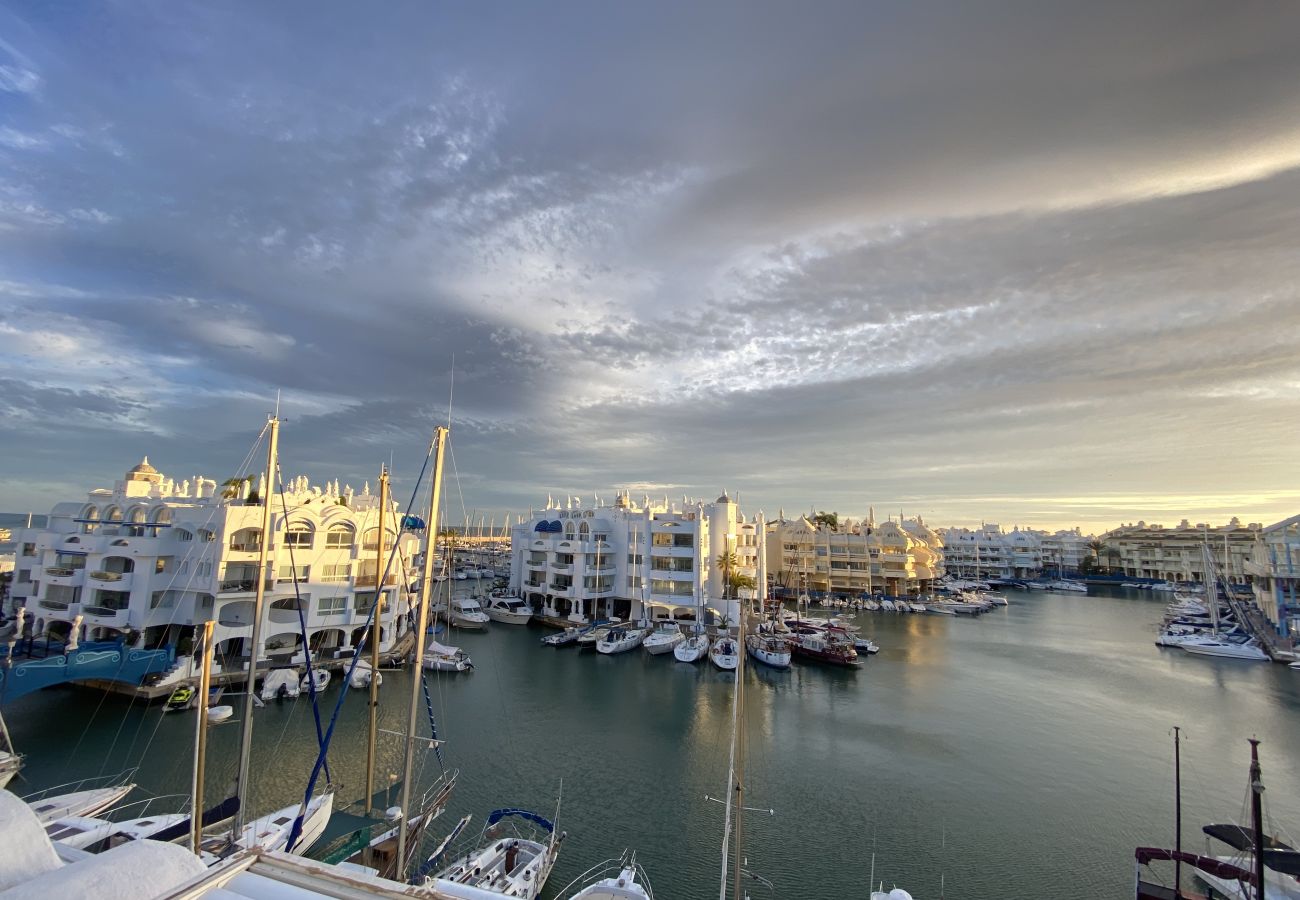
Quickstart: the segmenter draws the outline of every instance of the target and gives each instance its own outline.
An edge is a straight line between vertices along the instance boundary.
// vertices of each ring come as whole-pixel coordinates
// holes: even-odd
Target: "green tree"
[[[244,488],[246,484],[252,481],[252,476],[246,476],[242,477],[232,477],[222,482],[223,489],[221,495],[223,499],[237,499],[245,495]]]
[[[718,555],[715,562],[716,567],[723,573],[725,590],[725,599],[732,599],[740,589],[752,589],[757,585],[754,577],[741,573],[737,557],[734,551],[729,550]]]
[[[837,512],[831,512],[819,511],[809,520],[815,524],[827,527],[833,530],[838,529],[839,525]]]

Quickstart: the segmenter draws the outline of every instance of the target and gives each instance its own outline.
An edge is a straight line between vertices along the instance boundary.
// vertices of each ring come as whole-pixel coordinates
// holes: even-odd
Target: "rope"
[[[315,790],[316,784],[325,762],[325,757],[355,670],[360,659],[361,649],[372,637],[373,620],[380,596],[398,549],[399,542],[395,538],[393,549],[389,554],[383,572],[377,575],[375,598],[367,611],[362,640],[354,649],[351,661],[344,676],[343,683],[304,793],[302,804],[292,826],[285,850],[290,853],[300,837],[305,814]],[[410,515],[413,509],[433,452],[433,444],[431,443],[406,508],[406,515]],[[381,546],[386,536],[381,532],[378,537]],[[378,673],[372,672],[371,677],[377,677]],[[400,535],[400,525],[395,533]],[[422,634],[417,639],[423,640]]]

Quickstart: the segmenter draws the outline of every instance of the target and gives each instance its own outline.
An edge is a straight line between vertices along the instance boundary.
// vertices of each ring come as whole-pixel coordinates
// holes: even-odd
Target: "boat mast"
[[[407,728],[401,803],[402,816],[399,822],[397,849],[397,872],[400,880],[405,878],[411,785],[413,777],[414,745],[416,733],[426,629],[432,600],[433,562],[436,551],[437,524],[440,503],[441,479],[445,446],[448,429],[439,425],[434,431],[433,446],[435,460],[426,526],[426,542],[422,568],[421,591],[417,618],[412,681]]]
[[[377,729],[380,647],[380,642],[383,602],[385,541],[385,516],[389,499],[389,476],[387,468],[381,466],[379,479],[380,497],[378,520],[378,543],[375,590],[374,613],[370,629],[371,668],[369,690],[369,713],[366,776],[366,799],[365,814],[370,815],[373,811],[373,806]],[[422,640],[422,635],[416,639]]]
[[[737,746],[734,790],[735,814],[733,900],[741,900],[743,895],[742,882],[743,863],[742,834],[742,823],[744,807],[744,767],[745,745],[744,712],[744,687],[745,661],[747,654],[743,648],[738,647],[736,678],[737,706],[735,727],[737,732],[736,742]],[[740,631],[743,640],[745,630],[745,608],[739,605]]]
[[[1174,892],[1175,900],[1180,900],[1181,896],[1181,782],[1180,759],[1180,727],[1174,726],[1175,768],[1175,867],[1175,873]]]
[[[208,694],[210,687],[213,652],[212,638],[215,623],[212,619],[195,627],[202,655],[202,664],[199,688],[191,801],[191,849],[197,856],[200,852],[203,827],[202,819],[208,716]]]
[[[267,568],[271,534],[271,504],[269,499],[278,465],[278,431],[280,422],[277,416],[273,415],[268,418],[268,453],[266,486],[268,497],[260,498],[262,505],[262,523],[255,591],[248,674],[241,727],[240,752],[237,779],[237,792],[238,806],[233,819],[233,834],[238,835],[245,821],[248,802],[248,780],[250,764],[256,677],[264,609]]]
[[[1258,755],[1259,740],[1252,737],[1249,741],[1251,748],[1250,784],[1253,827],[1254,831],[1254,865],[1258,900],[1265,900],[1265,891],[1264,836],[1262,810],[1262,796],[1264,789],[1262,781],[1262,773]]]

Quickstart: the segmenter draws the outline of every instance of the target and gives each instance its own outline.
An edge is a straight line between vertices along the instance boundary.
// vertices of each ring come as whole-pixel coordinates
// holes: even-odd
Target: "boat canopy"
[[[426,527],[426,523],[421,517],[410,514],[405,514],[402,518],[402,530],[424,530]]]
[[[1240,851],[1248,851],[1254,849],[1254,838],[1253,831],[1240,825],[1230,824],[1212,824],[1203,826],[1203,832],[1209,836],[1217,839]],[[1264,850],[1278,850],[1291,851],[1295,849],[1289,845],[1271,836],[1265,835],[1263,839]]]
[[[492,811],[487,820],[485,827],[490,827],[508,816],[516,816],[533,822],[549,832],[553,832],[554,826],[549,820],[534,812],[519,808],[503,808]]]
[[[233,817],[239,809],[239,798],[235,796],[227,799],[203,812],[201,819],[201,827],[205,828],[225,821]],[[172,842],[184,837],[189,834],[192,827],[192,817],[186,817],[184,821],[175,824],[153,834],[149,839],[164,842]]]

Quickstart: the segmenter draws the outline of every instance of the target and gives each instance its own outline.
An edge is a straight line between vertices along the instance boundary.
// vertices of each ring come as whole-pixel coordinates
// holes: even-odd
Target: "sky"
[[[789,2],[464,4],[303,2],[145,3],[0,4],[0,510],[41,510],[111,482],[142,456],[175,477],[234,474],[281,392],[283,470],[360,485],[391,460],[399,490],[410,487],[435,423],[452,419],[451,514],[522,512],[554,495],[739,496],[745,510],[924,515],[928,523],[1107,528],[1126,521],[1279,521],[1300,508],[1296,455],[1300,401],[1300,4],[1242,2]]]

